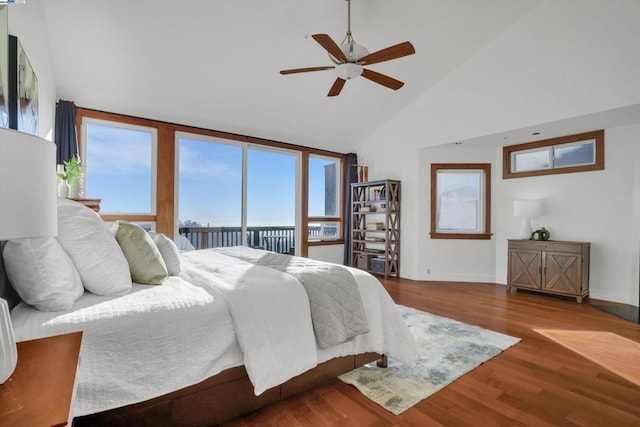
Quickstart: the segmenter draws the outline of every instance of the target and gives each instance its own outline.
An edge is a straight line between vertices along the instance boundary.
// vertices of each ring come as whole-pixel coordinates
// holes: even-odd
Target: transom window
[[[503,174],[504,178],[509,178],[597,170],[604,169],[604,131],[598,131],[535,142],[504,147],[503,152],[503,159],[504,167]]]

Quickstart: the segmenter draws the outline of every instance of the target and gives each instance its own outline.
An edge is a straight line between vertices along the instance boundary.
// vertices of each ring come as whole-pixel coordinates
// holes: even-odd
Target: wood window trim
[[[555,138],[503,147],[503,179],[527,177],[580,172],[600,170],[604,170],[604,129],[595,131],[571,135]],[[511,157],[514,152],[565,144],[582,141],[590,140],[595,139],[595,163],[592,165],[586,165],[520,172],[511,172]]]
[[[430,237],[433,239],[454,239],[477,240],[490,240],[492,236],[491,229],[491,163],[431,163],[431,192],[430,205],[431,220]],[[437,172],[442,169],[453,170],[483,170],[485,177],[485,198],[484,203],[485,207],[484,222],[484,232],[480,233],[455,233],[457,232],[445,233],[437,232],[436,225],[437,185]]]
[[[314,246],[344,245],[345,241],[343,237],[332,240],[309,240],[308,235],[309,231],[308,225],[312,222],[335,222],[339,223],[339,230],[344,234],[345,219],[344,214],[345,198],[346,195],[344,183],[346,179],[347,170],[346,161],[346,155],[334,155],[318,153],[317,151],[307,151],[303,153],[303,173],[302,177],[303,193],[302,191],[303,202],[302,217],[307,219],[301,224],[302,248],[301,256],[308,257],[308,248]],[[309,163],[311,155],[316,155],[328,158],[334,158],[340,161],[341,184],[340,187],[341,203],[338,211],[344,215],[329,217],[330,216],[309,216],[308,211]]]
[[[307,236],[309,219],[308,214],[308,163],[310,154],[341,159],[341,165],[342,181],[346,176],[346,154],[260,138],[155,120],[86,108],[78,107],[76,111],[76,132],[78,136],[78,146],[82,148],[82,123],[84,118],[89,118],[148,127],[158,128],[156,202],[156,216],[140,215],[104,215],[103,220],[108,221],[119,219],[149,222],[155,221],[157,232],[165,234],[171,238],[174,238],[174,211],[176,202],[174,181],[175,173],[175,138],[176,132],[181,132],[207,136],[265,146],[286,149],[301,152],[301,173],[302,199],[300,232],[302,237],[300,255],[307,256],[309,246],[316,246],[344,243],[343,239],[321,242],[308,242]],[[343,206],[339,209],[341,214],[336,221],[340,223],[340,230],[344,228]],[[346,200],[345,186],[341,185],[341,200]],[[81,158],[85,153],[80,153]]]
[[[309,248],[310,247],[323,246],[327,246],[344,245],[345,243],[344,239],[340,238],[341,239],[330,240],[310,241],[306,242]]]
[[[157,215],[137,214],[116,214],[100,214],[101,218],[106,222],[114,222],[118,220],[133,222],[145,223],[150,222],[157,222]],[[157,229],[157,223],[156,226]]]
[[[330,240],[308,240],[308,228],[307,229],[307,233],[303,236],[307,236],[304,240],[305,240],[305,244],[309,247],[314,246],[322,246],[341,245],[345,244],[344,238],[340,237],[336,239]],[[342,234],[344,224],[341,217],[308,217],[307,228],[309,223],[316,222],[334,222],[339,223],[339,228]]]

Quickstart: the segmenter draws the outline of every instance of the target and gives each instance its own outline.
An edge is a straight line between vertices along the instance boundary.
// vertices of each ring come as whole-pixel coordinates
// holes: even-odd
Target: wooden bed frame
[[[385,360],[380,355],[373,353],[335,358],[319,365],[315,368],[296,377],[279,386],[269,389],[259,396],[254,395],[253,386],[249,380],[244,367],[231,368],[200,383],[144,402],[74,419],[74,426],[152,425],[157,426],[204,426],[218,424],[255,410],[321,384],[331,381],[341,374],[375,360]]]
[[[259,396],[255,396],[253,387],[243,366],[228,369],[197,384],[139,403],[98,413],[74,418],[74,427],[88,426],[141,425],[166,426],[192,426],[215,425],[255,410],[303,391],[335,379],[339,375],[378,359],[378,366],[386,367],[387,357],[374,353],[361,354],[334,358],[276,387],[269,389]],[[1,254],[5,243],[0,241],[0,297],[7,300],[11,309],[21,300],[7,279]]]

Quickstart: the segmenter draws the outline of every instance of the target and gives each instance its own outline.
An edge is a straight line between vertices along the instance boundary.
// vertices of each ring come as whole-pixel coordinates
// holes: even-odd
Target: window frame
[[[155,127],[136,124],[120,121],[87,117],[83,117],[81,123],[81,144],[80,151],[85,162],[81,162],[83,174],[82,178],[84,187],[86,190],[88,181],[87,164],[91,160],[87,158],[88,152],[88,125],[93,124],[143,132],[147,132],[151,134],[151,165],[150,208],[150,212],[115,212],[105,211],[100,213],[106,218],[138,219],[144,222],[155,222],[155,217],[157,213],[158,165],[158,129]],[[153,221],[149,220],[154,217]]]
[[[430,235],[431,239],[458,239],[487,240],[491,239],[491,163],[431,163],[431,194],[430,201],[431,205],[430,209],[431,219]],[[483,215],[481,219],[483,223],[483,231],[479,232],[460,232],[456,231],[446,232],[438,231],[437,227],[438,185],[438,170],[463,170],[467,171],[476,170],[482,172],[484,178],[483,185],[484,194],[482,199]]]
[[[180,130],[175,132],[174,136],[175,140],[175,184],[174,189],[175,229],[174,234],[178,236],[179,224],[178,220],[179,216],[180,168],[180,145],[181,139],[195,140],[199,142],[217,144],[241,148],[241,188],[240,225],[243,245],[248,245],[248,228],[252,227],[248,222],[248,210],[249,206],[248,195],[249,151],[254,150],[290,156],[295,159],[295,175],[296,181],[294,189],[294,204],[295,208],[294,219],[295,238],[294,246],[299,247],[302,242],[301,238],[300,209],[301,180],[300,179],[302,159],[302,153],[298,150],[294,150],[290,148],[276,147],[271,145],[246,142],[198,133]]]
[[[571,173],[600,170],[604,170],[604,129],[595,131],[532,142],[507,146],[503,146],[503,179]],[[545,149],[551,151],[557,147],[576,145],[582,142],[586,142],[594,139],[594,155],[595,159],[593,164],[585,164],[573,166],[554,166],[550,157],[551,163],[549,168],[543,169],[518,172],[512,172],[513,160],[516,153],[538,151]]]
[[[264,146],[288,149],[300,153],[302,159],[300,168],[299,183],[301,191],[299,219],[301,242],[298,255],[307,256],[309,247],[314,246],[335,245],[344,244],[344,239],[341,235],[337,240],[308,241],[308,202],[307,198],[308,184],[308,155],[315,154],[341,159],[340,179],[342,184],[346,178],[346,154],[337,152],[261,138],[180,124],[86,108],[79,106],[76,111],[76,129],[79,140],[80,154],[82,158],[82,122],[88,118],[101,119],[118,123],[124,123],[156,128],[158,132],[158,138],[156,194],[156,215],[120,215],[100,214],[103,220],[108,221],[123,220],[145,222],[155,222],[157,231],[172,238],[176,237],[176,220],[175,158],[177,147],[175,143],[175,132],[182,132],[214,137],[226,140],[244,142]],[[345,209],[340,205],[338,216],[334,218],[338,223],[343,234],[345,220]],[[345,185],[340,188],[340,199],[345,200]]]
[[[306,178],[307,186],[306,203],[308,207],[310,193],[308,188],[311,157],[327,160],[336,161],[336,172],[337,176],[336,183],[336,202],[337,216],[307,216],[306,225],[306,239],[308,243],[329,242],[335,242],[343,239],[342,235],[344,230],[342,228],[343,224],[341,214],[343,210],[343,199],[344,161],[343,157],[339,157],[316,153],[310,153],[307,158]],[[337,223],[337,233],[336,237],[330,237],[326,238],[322,235],[318,238],[310,238],[308,234],[308,229],[311,223],[320,223],[322,227],[325,223]]]

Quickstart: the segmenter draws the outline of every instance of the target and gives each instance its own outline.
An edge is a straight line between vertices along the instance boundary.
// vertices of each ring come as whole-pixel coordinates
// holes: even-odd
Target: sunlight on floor
[[[617,374],[639,386],[640,386],[640,343],[631,340],[610,332],[586,331],[547,329],[535,329],[535,331],[590,360]]]

